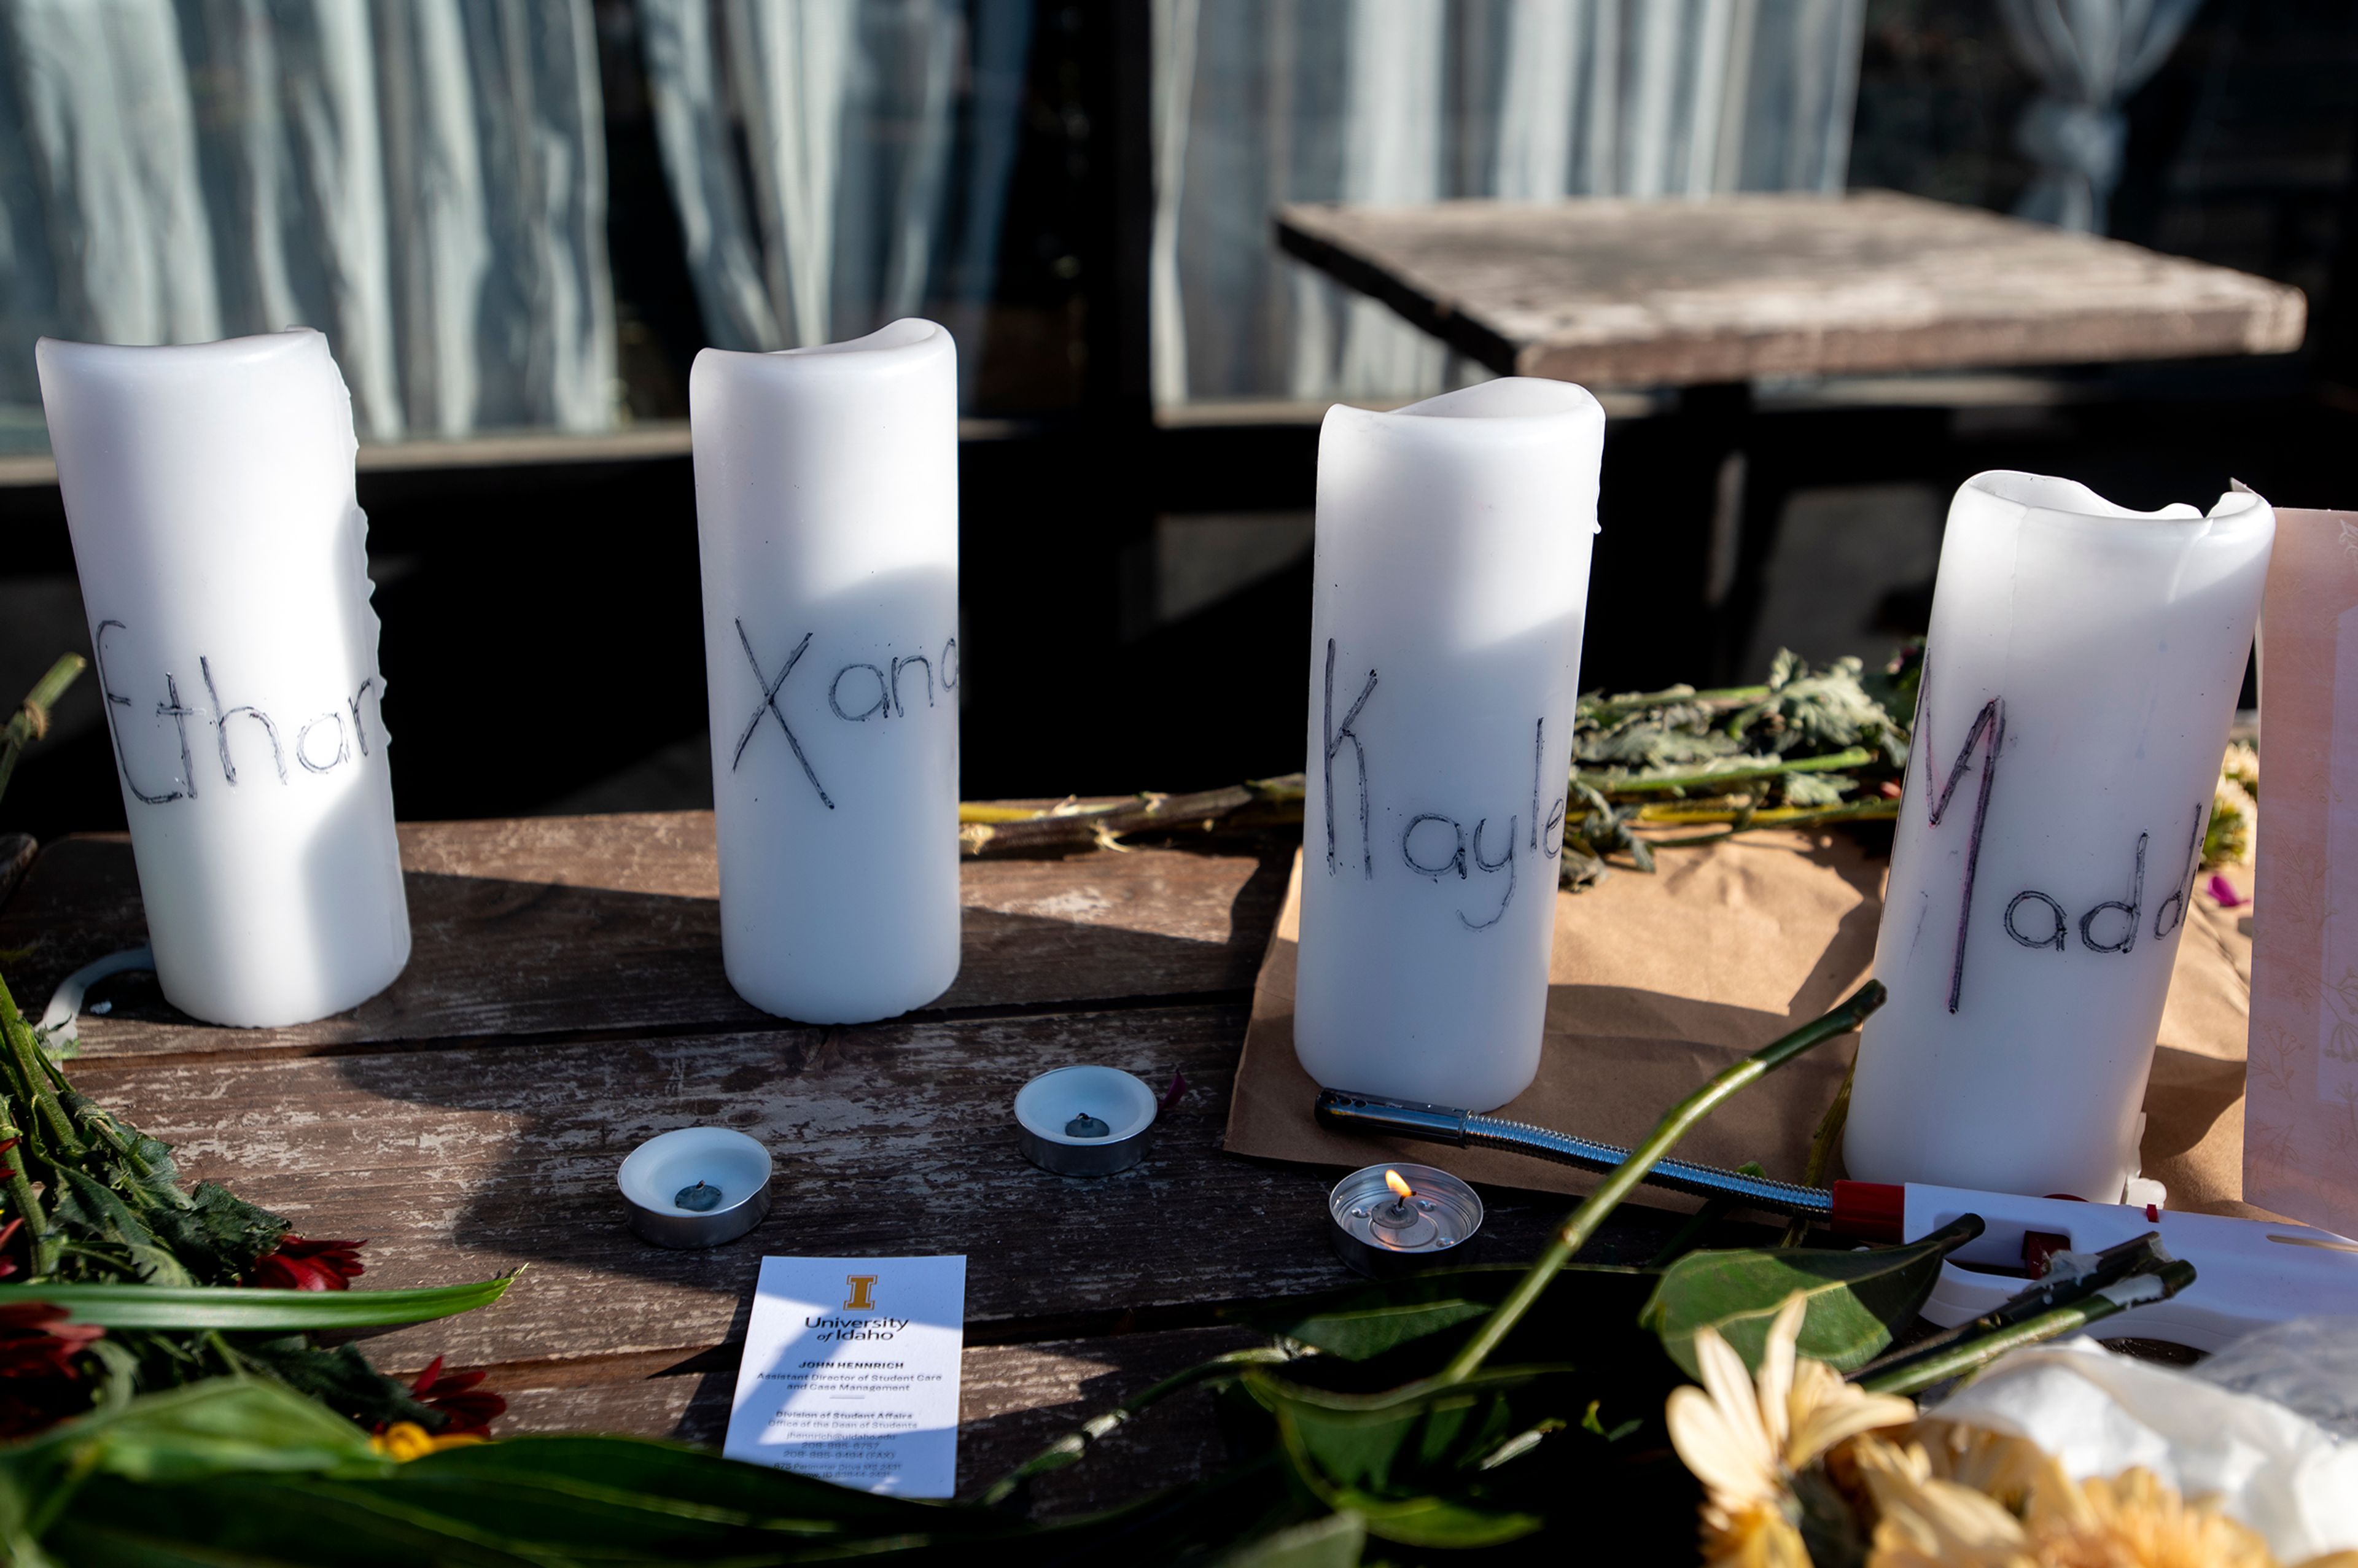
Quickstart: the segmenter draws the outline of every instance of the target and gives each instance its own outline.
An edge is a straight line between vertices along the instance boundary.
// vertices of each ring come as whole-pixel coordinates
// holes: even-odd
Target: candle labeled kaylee
[[[207,1022],[247,1026],[291,1025],[353,1007],[390,984],[408,959],[410,935],[398,857],[363,516],[354,492],[355,438],[349,394],[320,333],[299,330],[200,345],[131,348],[41,341],[38,373],[161,989],[177,1008]]]
[[[1294,1032],[1301,1064],[1320,1085],[1399,1098],[1494,1109],[1527,1087],[1539,1067],[1604,424],[1602,409],[1585,390],[1562,382],[1507,377],[1382,414],[1336,406],[1325,416],[1319,454],[1301,932]]]
[[[2137,1167],[2142,1101],[2226,738],[2251,647],[2276,524],[2269,505],[2246,490],[2223,496],[2207,516],[2188,504],[2135,514],[2068,480],[1994,471],[1969,479],[1953,499],[1940,562],[1907,780],[1875,961],[1890,1000],[1863,1030],[1844,1151],[1852,1177],[2119,1202]]]
[[[812,1022],[864,1022],[930,1002],[951,984],[959,965],[957,390],[954,342],[940,325],[905,319],[856,341],[767,354],[705,350],[694,362],[690,391],[726,973],[740,995],[763,1011]]]

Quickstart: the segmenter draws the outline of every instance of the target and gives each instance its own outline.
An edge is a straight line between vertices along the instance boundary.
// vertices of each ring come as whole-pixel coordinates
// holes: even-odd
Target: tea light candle
[[[1084,1176],[1108,1175],[1137,1164],[1145,1153],[1159,1106],[1149,1087],[1131,1074],[1106,1066],[1085,1065],[1055,1069],[1030,1079],[1019,1091],[1013,1102],[1021,1149],[1033,1163],[1059,1174]]]
[[[364,529],[354,490],[355,439],[349,395],[321,333],[297,330],[202,345],[129,348],[42,340],[36,349],[39,380],[95,655],[93,671],[114,752],[158,982],[171,1004],[204,1022],[243,1026],[293,1025],[353,1007],[389,985],[405,966],[411,946],[395,822]]]
[[[1373,1278],[1387,1278],[1448,1261],[1474,1238],[1483,1223],[1484,1209],[1477,1195],[1463,1181],[1437,1168],[1415,1164],[1371,1165],[1345,1177],[1328,1195],[1330,1237],[1341,1260],[1355,1271]]]
[[[665,1248],[690,1249],[719,1246],[752,1231],[767,1214],[773,1162],[767,1149],[747,1134],[722,1128],[691,1127],[659,1134],[641,1144],[622,1161],[617,1180],[629,1212],[632,1227],[643,1239]]]
[[[1844,1152],[1853,1178],[2117,1201],[2137,1169],[2141,1104],[2225,741],[2252,642],[2275,525],[2268,503],[2243,490],[2223,497],[2207,516],[2189,505],[2131,513],[2071,481],[1995,471],[1968,480],[1952,503],[1937,579],[1914,741],[1875,962],[1890,999],[1863,1030]]]
[[[1303,867],[1294,1037],[1302,1065],[1318,1084],[1402,1099],[1494,1109],[1528,1087],[1539,1065],[1604,423],[1595,398],[1565,382],[1506,377],[1384,414],[1336,406],[1323,425],[1319,457]]]
[[[871,1022],[925,1004],[949,987],[959,965],[957,385],[954,344],[943,327],[906,319],[855,341],[766,354],[703,350],[691,370],[690,395],[719,849],[723,957],[730,984],[764,1011],[817,1023]]]

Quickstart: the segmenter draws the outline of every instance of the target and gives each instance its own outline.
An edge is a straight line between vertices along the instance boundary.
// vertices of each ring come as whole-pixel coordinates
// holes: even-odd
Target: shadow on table
[[[1181,1069],[1197,1086],[1167,1121],[1166,1148],[1207,1151],[1219,1124],[1244,996],[1282,887],[1289,851],[1267,856],[1228,892],[1225,940],[1094,925],[1088,898],[1067,918],[969,906],[965,977],[938,1007],[882,1025],[821,1030],[754,1013],[725,985],[714,900],[433,873],[408,877],[416,948],[409,970],[386,994],[339,1018],[281,1032],[209,1030],[168,1007],[148,975],[121,976],[92,997],[111,1011],[84,1020],[92,1085],[135,1120],[187,1147],[188,1167],[291,1215],[303,1233],[375,1238],[373,1285],[440,1282],[536,1266],[494,1313],[373,1336],[371,1355],[395,1369],[448,1352],[455,1363],[562,1367],[648,1382],[608,1425],[702,1436],[727,1404],[761,1254],[859,1255],[964,1251],[975,1260],[970,1312],[1057,1325],[1095,1303],[1132,1299],[1140,1216],[1172,1182],[1178,1160],[1087,1185],[1034,1171],[1015,1152],[1006,1107],[1022,1080],[1051,1066],[1087,1059],[1129,1068],[1160,1089]],[[628,1234],[613,1180],[622,1155],[656,1131],[698,1123],[739,1127],[777,1153],[773,1214],[751,1237],[710,1252],[665,1252]],[[39,898],[14,901],[7,942],[35,948],[18,967],[29,1001],[71,968],[145,936],[127,843],[81,840],[62,847]],[[1098,1260],[1069,1270],[1056,1260],[1065,1237]],[[1021,1259],[1021,1284],[989,1284]]]
[[[90,1054],[333,1047],[636,1030],[795,1027],[743,1003],[722,973],[718,899],[533,881],[412,871],[405,876],[414,940],[410,963],[395,985],[353,1010],[294,1028],[222,1033],[195,1022],[167,1004],[148,973],[105,981],[88,1000],[108,1012],[83,1020]],[[968,1010],[1232,992],[1249,989],[1284,882],[1284,858],[1271,851],[1231,899],[1226,941],[1199,940],[1093,920],[1118,908],[1082,887],[1027,900],[1021,886],[986,889],[1006,908],[966,906],[961,974],[949,991],[917,1016]],[[83,964],[146,941],[146,923],[127,840],[74,838],[49,847],[0,917],[0,952],[12,952],[5,974],[22,1006],[37,1011],[60,979]]]

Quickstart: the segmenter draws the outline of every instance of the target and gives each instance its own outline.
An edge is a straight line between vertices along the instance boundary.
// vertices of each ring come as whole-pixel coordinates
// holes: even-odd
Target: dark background
[[[1024,142],[1011,192],[990,335],[962,449],[964,793],[971,798],[1182,789],[1299,769],[1303,752],[1315,424],[1298,416],[1231,424],[1156,418],[1146,396],[1145,246],[1150,216],[1144,0],[1046,8],[1035,31]],[[2312,301],[2309,346],[2283,359],[2055,371],[1980,388],[1763,388],[1749,416],[1747,525],[1734,594],[1706,604],[1697,520],[1707,513],[1725,411],[1665,399],[1609,426],[1583,683],[1617,689],[1756,676],[1755,620],[1790,496],[1897,486],[1938,499],[1974,471],[2002,466],[2067,474],[2132,507],[2212,499],[2236,477],[2282,505],[2358,505],[2351,443],[2358,429],[2358,9],[2340,0],[2212,0],[2166,67],[2132,102],[2127,172],[2113,210],[2116,236],[2298,283]],[[700,806],[710,800],[689,460],[590,455],[577,460],[363,470],[400,814],[423,818]],[[1860,89],[1850,181],[2005,209],[2027,181],[2011,127],[2031,88],[1984,2],[1873,0]],[[699,328],[642,95],[629,7],[601,4],[615,279],[624,379],[634,420],[678,420]],[[25,689],[58,650],[88,647],[55,485],[0,489],[0,693]],[[85,676],[8,791],[7,825],[46,838],[124,821],[93,681]],[[1922,622],[1930,575],[1890,583],[1872,628],[1844,633],[1871,656]]]

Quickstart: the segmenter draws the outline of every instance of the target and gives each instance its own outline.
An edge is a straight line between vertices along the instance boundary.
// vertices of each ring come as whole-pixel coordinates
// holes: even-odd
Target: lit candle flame
[[[1413,1195],[1413,1190],[1408,1182],[1395,1170],[1387,1169],[1384,1178],[1387,1185],[1399,1199],[1405,1200]]]

